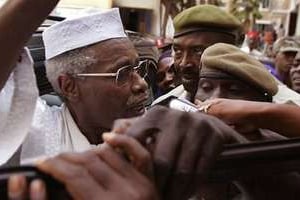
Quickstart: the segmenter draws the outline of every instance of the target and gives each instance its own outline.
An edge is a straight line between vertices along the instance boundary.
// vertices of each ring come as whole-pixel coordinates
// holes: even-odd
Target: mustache
[[[146,92],[142,95],[136,96],[132,96],[128,98],[126,105],[128,108],[128,109],[139,106],[144,105],[146,105],[146,103],[149,98],[149,93],[148,91]]]

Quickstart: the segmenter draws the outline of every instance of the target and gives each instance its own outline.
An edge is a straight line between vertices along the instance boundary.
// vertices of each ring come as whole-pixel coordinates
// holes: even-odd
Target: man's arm
[[[279,104],[259,102],[245,101],[241,100],[219,99],[214,99],[216,100],[207,101],[203,103],[198,103],[199,106],[210,105],[207,111],[208,114],[215,116],[227,123],[227,124],[235,126],[235,125],[242,126],[240,125],[253,126],[257,128],[269,129],[282,135],[288,137],[296,137],[300,136],[300,108],[297,106],[288,105],[284,104]]]
[[[36,0],[8,0],[3,6],[0,10],[0,45],[1,43],[0,53],[1,57],[0,62],[0,89],[2,89],[6,81],[14,67],[15,62],[18,58],[20,51],[27,41],[37,28],[43,21],[56,5],[59,0],[42,0],[44,1]]]

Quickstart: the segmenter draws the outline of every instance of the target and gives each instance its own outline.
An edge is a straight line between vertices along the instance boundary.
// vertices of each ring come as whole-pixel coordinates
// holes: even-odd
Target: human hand
[[[71,197],[74,199],[105,199],[110,200],[125,199],[147,200],[158,199],[154,186],[148,177],[147,177],[134,168],[131,164],[112,148],[109,145],[105,144],[99,148],[82,153],[65,153],[38,164],[37,167],[44,172],[49,174],[64,184]],[[142,170],[146,166],[145,162],[141,161]],[[133,147],[128,144],[126,148],[132,150]],[[105,140],[111,140],[106,137]],[[126,146],[122,140],[123,145]]]
[[[29,184],[26,181],[26,180],[25,176],[21,175],[13,175],[9,178],[8,183],[8,198],[11,200],[23,200],[27,199],[34,200],[45,200],[47,199],[45,183],[41,180],[37,179],[38,180],[34,180]],[[28,189],[27,185],[29,185]]]
[[[119,199],[138,200],[155,200],[159,197],[151,180],[152,174],[152,165],[149,153],[135,140],[126,136],[116,136],[111,133],[102,135],[104,140],[126,153],[132,162],[132,164],[126,160],[114,149],[107,144],[102,145],[100,148],[81,153],[64,153],[57,156],[41,162],[36,165],[42,171],[52,176],[63,184],[68,192],[72,199],[100,199],[115,200]],[[28,199],[37,200],[48,199],[44,182],[40,180],[34,181],[30,184],[29,193],[27,193],[27,185],[25,177],[21,176],[14,176],[10,178],[9,187],[9,195],[11,199]]]
[[[262,105],[267,103],[241,100],[223,99],[218,99],[208,100],[204,102],[197,100],[194,101],[198,108],[206,108],[206,112],[204,113],[217,117],[240,133],[245,134],[252,132],[254,130],[260,128],[256,126],[254,118],[256,117],[255,114],[262,109]]]
[[[222,149],[224,144],[235,142],[246,142],[246,139],[244,138],[218,119],[201,113],[186,113],[157,106],[147,112],[145,116],[138,118],[133,121],[127,120],[118,121],[113,129],[121,129],[126,134],[135,138],[139,141],[146,147],[151,146],[151,150],[154,163],[155,175],[156,181],[164,199],[180,200],[188,198],[200,184],[208,171],[214,163]],[[127,125],[120,125],[125,122]]]

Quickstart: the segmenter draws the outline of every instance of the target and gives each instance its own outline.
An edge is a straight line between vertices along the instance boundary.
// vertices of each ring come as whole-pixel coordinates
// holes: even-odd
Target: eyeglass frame
[[[117,72],[113,73],[78,73],[74,75],[77,77],[115,77],[115,84],[118,85],[124,85],[122,84],[118,84],[118,78],[121,70],[123,70],[129,67],[132,67],[132,65],[125,65],[117,70]],[[146,67],[145,68],[146,72],[144,76],[143,77],[141,76],[143,79],[148,75],[148,64],[149,64],[147,59],[140,61],[139,62],[137,66],[133,67],[133,72],[137,72],[138,69],[141,68],[143,63],[146,63]],[[140,76],[139,72],[138,75]]]

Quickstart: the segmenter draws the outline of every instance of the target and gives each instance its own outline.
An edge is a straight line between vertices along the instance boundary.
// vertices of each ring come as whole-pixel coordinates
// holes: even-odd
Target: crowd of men
[[[299,60],[298,47],[287,38],[278,44],[275,56],[275,69],[280,78],[278,79],[259,61],[239,48],[243,37],[241,24],[235,17],[223,10],[211,5],[201,5],[184,10],[174,18],[175,33],[171,51],[163,53],[158,61],[158,74],[156,78],[159,89],[155,100],[147,111],[146,105],[150,95],[146,78],[148,69],[147,62],[139,59],[138,52],[124,31],[118,8],[65,20],[50,27],[43,32],[43,40],[45,45],[47,78],[63,102],[61,106],[50,106],[43,100],[38,97],[32,67],[32,60],[28,50],[23,48],[26,42],[59,1],[57,0],[29,1],[8,0],[1,9],[0,22],[1,59],[0,64],[1,139],[0,143],[1,165],[8,166],[32,163],[39,169],[61,182],[72,199],[141,200],[172,199],[184,200],[193,199],[299,199],[299,174],[295,172],[264,178],[257,176],[215,184],[204,181],[226,144],[243,144],[253,141],[280,140],[299,136],[300,125]],[[10,199],[48,199],[47,186],[43,180],[37,179],[27,183],[26,178],[21,174],[9,177],[7,194]],[[159,106],[171,96],[195,104],[198,110],[194,113],[183,112]]]

